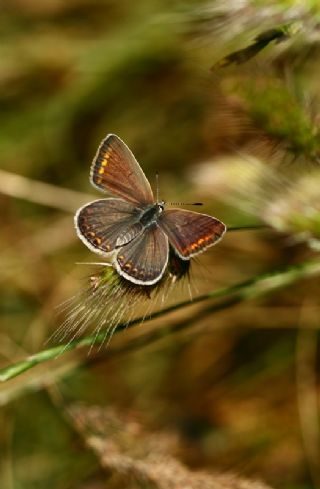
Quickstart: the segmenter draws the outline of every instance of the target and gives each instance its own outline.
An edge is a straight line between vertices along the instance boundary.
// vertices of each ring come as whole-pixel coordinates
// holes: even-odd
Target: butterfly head
[[[161,202],[157,202],[158,212],[161,213],[164,209],[165,205],[165,201],[163,200],[159,201]]]

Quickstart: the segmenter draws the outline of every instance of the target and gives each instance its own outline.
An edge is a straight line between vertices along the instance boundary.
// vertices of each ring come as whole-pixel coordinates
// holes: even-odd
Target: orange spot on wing
[[[182,249],[182,254],[186,255],[187,254],[191,252],[193,252],[205,247],[212,241],[212,235],[210,234],[211,235],[204,236],[200,238],[195,242],[190,244],[186,247]]]

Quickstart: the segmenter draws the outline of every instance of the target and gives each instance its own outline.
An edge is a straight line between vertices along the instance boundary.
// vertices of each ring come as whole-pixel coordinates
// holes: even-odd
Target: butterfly
[[[181,260],[188,260],[219,241],[226,230],[226,226],[219,220],[206,214],[175,208],[166,209],[164,201],[155,201],[150,184],[130,149],[117,135],[109,134],[101,143],[91,166],[90,181],[98,190],[112,194],[115,197],[99,199],[84,205],[75,213],[75,225],[78,236],[90,250],[110,259],[117,272],[123,277],[132,283],[146,286],[156,284],[163,276],[167,268],[170,246]]]

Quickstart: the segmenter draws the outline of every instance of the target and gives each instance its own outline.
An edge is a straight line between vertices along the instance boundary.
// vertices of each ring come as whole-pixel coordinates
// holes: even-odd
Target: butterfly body
[[[181,209],[166,209],[163,201],[155,202],[150,185],[141,168],[129,148],[116,136],[111,134],[107,136],[100,146],[92,164],[90,178],[92,184],[100,190],[109,192],[117,197],[96,200],[80,208],[75,215],[75,224],[78,235],[88,248],[97,253],[110,258],[113,265],[121,276],[133,283],[141,285],[153,285],[161,279],[167,267],[169,255],[169,244],[181,260],[188,260],[217,242],[227,229],[222,222],[211,216]]]
[[[163,211],[164,209],[164,203],[155,203],[155,204],[146,209],[143,213],[140,219],[140,222],[146,227],[150,226],[151,224],[156,222]]]
[[[116,248],[119,248],[129,243],[139,234],[145,231],[148,227],[153,225],[157,225],[157,220],[164,208],[164,203],[155,203],[155,204],[148,206],[141,211],[140,215],[137,216],[136,220],[133,224],[129,226],[127,230],[121,235],[119,237],[116,244]]]

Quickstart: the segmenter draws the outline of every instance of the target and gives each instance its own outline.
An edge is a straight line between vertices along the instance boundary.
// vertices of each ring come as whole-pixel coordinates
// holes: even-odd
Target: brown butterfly
[[[149,285],[157,283],[165,272],[168,262],[170,244],[182,260],[187,260],[200,253],[220,240],[226,230],[226,226],[219,220],[208,215],[182,209],[165,209],[165,201],[156,202],[148,180],[131,151],[121,139],[111,133],[102,142],[93,161],[90,176],[91,183],[100,190],[108,192],[118,197],[100,199],[85,205],[78,210],[75,216],[75,224],[78,236],[90,250],[110,258],[118,273],[126,279],[136,284]]]

